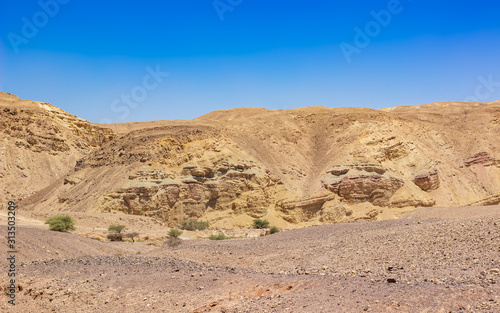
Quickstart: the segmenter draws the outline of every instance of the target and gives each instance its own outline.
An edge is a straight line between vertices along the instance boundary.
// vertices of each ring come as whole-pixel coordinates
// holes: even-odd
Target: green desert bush
[[[278,227],[274,226],[270,228],[270,234],[274,234],[279,232],[280,231]]]
[[[208,228],[209,226],[209,222],[207,221],[200,221],[196,219],[188,219],[180,223],[180,228],[184,230],[194,231],[197,230],[204,230]]]
[[[220,233],[216,235],[214,234],[212,234],[212,235],[208,237],[208,239],[213,240],[226,240],[231,238],[222,233]]]
[[[181,230],[174,228],[173,228],[169,231],[168,236],[171,238],[178,238],[183,232]]]
[[[46,219],[45,224],[49,224],[49,230],[53,231],[66,232],[70,230],[74,230],[76,229],[74,226],[75,222],[70,216],[62,215],[57,215],[59,216],[54,216]]]
[[[183,233],[181,230],[174,228],[173,228],[169,231],[168,235],[169,237],[166,242],[170,247],[178,246],[182,241],[183,240],[178,237]]]
[[[253,227],[257,229],[269,228],[269,221],[265,220],[258,219],[254,219],[253,222]]]

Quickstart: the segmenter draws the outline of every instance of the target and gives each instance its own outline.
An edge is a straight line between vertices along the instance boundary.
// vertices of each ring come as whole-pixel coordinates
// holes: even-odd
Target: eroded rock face
[[[113,139],[114,135],[111,130],[95,126],[88,122],[71,115],[46,103],[42,103],[39,108],[35,106],[22,108],[0,107],[0,132],[5,136],[9,136],[16,146],[36,153],[45,152],[55,155],[63,153],[68,153],[72,149],[88,151],[92,148],[96,148]],[[44,110],[44,107],[55,108],[51,110]],[[69,124],[70,129],[66,128]]]
[[[190,217],[203,219],[218,227],[249,227],[255,217],[268,219],[275,225],[284,228],[333,222],[395,218],[402,212],[421,206],[452,206],[473,203],[495,203],[500,192],[500,168],[498,159],[500,128],[500,106],[494,103],[486,104],[441,103],[376,110],[357,108],[337,108],[312,107],[279,111],[251,108],[244,108],[214,112],[190,121],[159,121],[109,125],[109,130],[76,118],[48,104],[26,101],[0,93],[0,163],[1,203],[6,203],[12,184],[21,186],[13,194],[28,189],[32,196],[22,204],[28,210],[43,210],[112,212],[117,211],[158,217],[171,225]],[[489,151],[470,155],[472,147],[476,151]],[[43,192],[33,193],[43,187]]]
[[[381,175],[385,173],[387,171],[381,165],[375,164],[354,164],[350,165],[337,165],[333,167],[328,171],[327,172],[327,173],[338,176],[346,174],[352,169],[353,170],[362,171],[370,173],[376,173]]]
[[[290,222],[295,224],[308,221],[318,216],[322,216],[322,214],[325,208],[325,203],[334,199],[333,195],[326,194],[321,196],[311,197],[304,199],[298,199],[294,198],[281,201],[277,202],[277,209],[285,214],[284,219]],[[335,221],[337,222],[342,219],[338,216],[334,216],[336,217]],[[334,219],[331,215],[330,218],[332,223]],[[326,216],[325,219],[329,219]]]
[[[323,206],[320,215],[320,221],[324,223],[334,223],[352,221],[351,217],[354,212],[350,209],[346,208],[346,206],[340,203],[334,202],[326,202]]]
[[[70,114],[50,104],[20,99],[12,94],[0,93],[0,209],[5,205],[6,199],[19,201],[30,196],[46,187],[72,170],[76,161],[85,155],[97,149],[114,138],[114,132],[109,129],[93,124]]]
[[[380,166],[367,164],[365,165],[359,165],[339,166],[327,172],[329,174],[325,179],[323,183],[324,187],[328,190],[339,196],[343,200],[350,202],[369,202],[378,206],[387,206],[392,196],[405,183],[400,179],[385,175],[385,170]]]
[[[129,177],[131,187],[118,189],[106,195],[101,205],[102,209],[107,212],[119,211],[131,214],[154,216],[159,216],[168,223],[175,224],[187,218],[199,218],[208,212],[230,211],[234,214],[246,214],[255,218],[265,215],[273,200],[268,194],[279,182],[252,169],[252,165],[239,163],[233,164],[225,162],[217,165],[200,167],[190,163],[177,172],[166,173],[162,170],[140,171]]]
[[[410,196],[409,196],[404,199],[399,199],[391,201],[389,204],[390,207],[402,208],[407,207],[431,207],[435,205],[435,200],[429,199],[420,199]]]
[[[488,152],[480,152],[469,158],[465,160],[465,166],[468,167],[475,165],[490,166],[500,166],[500,160],[497,159],[492,157]]]
[[[414,183],[424,191],[430,191],[438,189],[440,185],[440,180],[437,171],[431,171],[433,172],[429,172],[417,175],[413,180]]]
[[[494,195],[481,200],[470,204],[472,206],[484,206],[495,205],[500,204],[500,194],[496,195]]]
[[[75,170],[80,170],[86,168],[96,168],[104,166],[124,166],[132,164],[136,162],[146,163],[151,162],[159,163],[167,166],[176,167],[185,165],[194,159],[198,158],[205,152],[216,152],[219,148],[220,142],[212,138],[217,137],[217,131],[210,127],[158,127],[144,131],[133,131],[120,138],[116,144],[104,149],[96,151],[89,155],[79,160],[76,165]],[[187,143],[196,148],[192,152],[186,149]],[[185,169],[189,172],[189,167]]]

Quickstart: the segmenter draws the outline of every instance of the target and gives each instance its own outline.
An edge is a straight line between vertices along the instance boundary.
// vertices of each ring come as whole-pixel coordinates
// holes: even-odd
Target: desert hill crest
[[[310,107],[284,110],[249,108],[215,111],[192,120],[142,122],[115,124],[92,124],[45,104],[32,102],[20,109],[18,97],[1,93],[1,127],[4,158],[0,168],[2,187],[9,197],[24,198],[23,205],[30,210],[121,212],[159,217],[172,225],[186,218],[204,218],[221,227],[243,227],[256,217],[269,219],[282,228],[343,221],[387,219],[422,206],[444,206],[478,204],[496,204],[500,194],[500,156],[498,143],[500,110],[499,102],[479,103],[446,102],[382,109]],[[30,183],[18,188],[7,188],[23,174]],[[43,144],[51,140],[64,146],[62,150],[56,145]],[[42,179],[42,172],[50,174]]]

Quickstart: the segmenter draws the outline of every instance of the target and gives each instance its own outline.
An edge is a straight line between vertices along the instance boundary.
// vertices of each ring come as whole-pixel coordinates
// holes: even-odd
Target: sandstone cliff
[[[2,139],[9,154],[28,155],[44,154],[59,158],[58,163],[66,166],[59,171],[51,171],[45,189],[22,201],[25,209],[42,210],[121,212],[159,217],[171,225],[190,217],[209,220],[216,227],[247,227],[255,217],[264,218],[281,227],[290,227],[346,221],[394,218],[405,212],[424,206],[449,206],[479,204],[495,204],[500,202],[500,147],[497,139],[500,134],[500,104],[496,103],[473,103],[445,102],[377,110],[357,108],[336,108],[313,107],[278,111],[255,108],[245,108],[217,111],[190,121],[163,121],[102,125],[94,125],[73,117],[66,120],[54,117],[64,134],[64,141],[68,148],[58,148],[57,133],[47,136],[46,125],[39,133],[31,129],[32,136],[38,138],[43,134],[54,142],[53,146],[40,139],[35,144],[10,134]],[[3,100],[2,121],[8,109],[16,106]],[[57,109],[52,107],[52,111],[38,108],[37,114],[50,114]],[[2,123],[3,131],[13,125]],[[48,145],[51,151],[37,151]],[[21,172],[13,172],[8,176],[16,177]],[[21,165],[30,163],[23,159]]]

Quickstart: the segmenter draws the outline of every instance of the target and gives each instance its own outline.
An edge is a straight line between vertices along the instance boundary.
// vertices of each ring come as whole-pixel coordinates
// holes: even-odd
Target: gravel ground
[[[134,243],[100,242],[72,234],[61,234],[37,229],[23,228],[19,230],[19,283],[22,290],[18,292],[15,310],[6,304],[7,296],[0,296],[0,312],[274,312],[500,312],[500,214],[494,213],[468,218],[401,219],[389,221],[326,225],[288,231],[255,239],[238,239],[222,241],[189,240],[176,247],[155,247],[144,242]],[[0,231],[6,233],[5,227],[0,227]],[[2,257],[2,266],[7,265]]]

